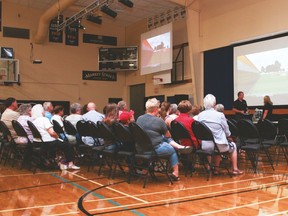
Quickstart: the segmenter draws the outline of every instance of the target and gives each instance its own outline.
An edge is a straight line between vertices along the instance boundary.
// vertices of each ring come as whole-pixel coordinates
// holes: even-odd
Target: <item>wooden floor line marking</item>
[[[227,193],[236,191],[241,191],[241,190],[245,191],[245,189],[249,189],[250,190],[255,189],[255,190],[264,188],[271,185],[273,186],[274,185],[272,184],[284,182],[282,181],[278,181],[280,182],[275,182],[267,184],[263,184],[261,185],[248,187],[238,188],[234,189],[208,193],[182,197],[167,199],[151,201],[148,203],[149,205],[154,204],[161,203],[165,203],[169,204],[169,202],[174,201],[178,201],[185,200],[193,198],[202,197],[209,196],[206,198],[210,198],[210,196],[213,196],[220,195],[226,192]],[[117,208],[117,206],[113,206],[113,207],[100,208],[88,210],[91,211],[108,210],[112,210]],[[141,204],[137,203],[133,204],[129,204],[120,206],[123,208],[133,207],[129,209],[132,209],[136,206],[141,206]],[[285,197],[288,198],[288,196]],[[115,199],[114,197],[113,199]]]
[[[228,211],[242,208],[251,206],[255,205],[259,205],[271,202],[276,201],[287,199],[288,199],[288,196],[283,197],[274,199],[272,199],[268,200],[259,202],[252,203],[239,206],[237,206],[229,208],[222,209],[208,212],[206,212],[198,214],[191,214],[194,216],[199,216],[203,215],[219,213],[220,212],[224,212]],[[270,216],[272,215],[270,214],[269,214]]]
[[[162,191],[150,193],[142,194],[133,195],[133,197],[136,197],[147,196],[159,194],[166,193],[172,193],[180,191],[184,191],[197,189],[202,188],[210,187],[221,186],[233,183],[235,182],[228,182],[226,183],[219,183],[210,185],[200,186],[190,187],[182,189],[178,189]],[[254,180],[266,178],[271,178],[275,176],[266,176],[268,177],[253,178],[252,180]],[[119,199],[128,198],[125,196],[120,196],[116,197],[113,197],[113,199]],[[237,182],[239,182],[252,181],[250,180],[252,179],[247,179],[245,180],[241,180]],[[93,202],[98,201],[100,200],[88,200],[84,202]],[[112,199],[110,198],[105,198],[108,199]]]
[[[129,194],[123,192],[110,187],[105,187],[108,189],[120,194],[124,195],[124,197],[129,197],[133,199],[137,200],[144,203],[148,203],[149,202],[144,200]],[[92,180],[88,180],[86,179],[88,178],[82,177],[84,176],[80,176],[76,174],[71,173],[74,175],[78,177],[79,178],[85,179],[88,181],[94,184],[101,186],[103,186],[103,184],[101,184]],[[104,200],[103,198],[102,200]],[[114,200],[114,197],[113,198]]]

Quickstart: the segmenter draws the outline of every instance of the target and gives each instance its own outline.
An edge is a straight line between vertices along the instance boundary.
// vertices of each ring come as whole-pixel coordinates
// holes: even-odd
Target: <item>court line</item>
[[[148,203],[151,205],[136,204],[138,203],[134,204],[123,205],[123,207],[133,207],[129,209],[137,209],[148,208],[165,205],[168,204],[178,204],[184,202],[188,202],[195,201],[203,199],[207,199],[213,197],[213,198],[223,196],[235,194],[235,190],[237,194],[238,193],[243,193],[252,191],[261,190],[265,188],[275,187],[276,186],[278,187],[283,185],[287,185],[287,182],[283,183],[282,182],[284,181],[278,181],[280,182],[275,182],[267,184],[264,184],[256,186],[246,187],[227,190],[202,194],[181,197],[168,199],[158,200],[152,201]],[[88,211],[105,210],[110,210],[112,209],[113,211],[100,212],[97,212],[97,214],[101,214],[112,213],[120,211],[124,211],[122,209],[120,210],[113,210],[117,208],[116,206],[114,207],[109,207],[103,208],[91,209]],[[283,184],[279,184],[275,185],[275,183],[281,183]],[[225,193],[226,191],[226,194],[222,194]],[[287,195],[286,198],[288,198]],[[141,205],[143,206],[138,206]]]
[[[39,172],[34,174],[32,173],[21,174],[17,175],[19,174],[9,175],[0,175],[0,178],[13,177],[30,176],[29,175],[31,176],[40,175],[48,174],[52,172]],[[59,172],[54,172],[57,173]]]
[[[42,208],[52,206],[60,206],[67,205],[78,204],[75,202],[70,202],[66,203],[62,203],[46,205],[34,206],[22,208],[9,209],[5,210],[0,210],[0,213],[5,212],[17,211],[31,209]],[[275,176],[273,175],[274,176],[261,177],[257,178],[253,178],[253,180],[257,179],[266,178],[271,178]],[[227,183],[220,183],[222,184],[207,185],[203,187],[209,187],[217,185],[222,185]],[[185,190],[188,188],[185,189],[173,190],[174,191],[169,190],[169,192],[175,192]],[[152,195],[157,193],[147,193],[143,195]],[[139,204],[133,204],[129,205],[125,205],[128,207],[134,205],[141,205]],[[94,202],[97,200],[90,200],[88,201],[84,201],[87,202]],[[245,180],[239,180],[242,181],[249,181],[252,179],[247,179]],[[188,190],[195,188],[200,188],[198,187],[192,187],[187,189],[190,189]],[[211,196],[216,193],[208,193],[212,195]],[[104,201],[109,198],[107,198],[100,201]],[[140,195],[136,195],[137,196],[142,196],[142,194],[138,194]],[[113,199],[117,199],[118,197],[114,197]],[[190,196],[192,199],[195,195],[194,196]],[[120,197],[121,198],[128,198],[126,197]],[[147,202],[150,204],[153,202]],[[93,182],[94,184],[98,182]],[[248,188],[250,187],[246,187],[244,188]],[[278,181],[281,182],[283,181]],[[229,182],[232,183],[234,182]],[[196,195],[199,196],[201,195]],[[255,185],[254,187],[256,187]],[[160,191],[159,193],[161,193]],[[134,196],[135,198],[135,194]],[[170,200],[172,200],[171,198]],[[98,199],[97,201],[99,201]],[[166,202],[165,204],[167,204]]]
[[[137,194],[131,195],[134,197],[148,196],[150,195],[152,196],[157,194],[168,193],[173,193],[179,191],[184,191],[196,189],[210,187],[221,186],[229,184],[234,184],[236,181],[236,183],[241,182],[251,181],[251,179],[246,179],[244,180],[234,181],[223,183],[212,184],[200,186],[189,187],[178,189],[168,190],[164,191],[160,191],[151,193],[139,194],[135,195]],[[256,178],[252,178],[252,180],[256,180],[266,178],[273,178],[274,176],[274,175],[272,176],[262,177]],[[120,196],[116,197],[113,197],[113,199],[124,199],[128,197],[126,196]],[[93,202],[98,201],[100,200],[88,200],[84,202]],[[109,199],[108,197],[107,199]],[[102,199],[101,201],[103,201]]]
[[[208,212],[206,212],[198,214],[191,214],[194,216],[199,216],[203,215],[219,213],[220,212],[224,212],[228,211],[242,208],[251,206],[255,205],[259,205],[264,204],[271,202],[276,201],[287,199],[288,199],[288,196],[283,197],[274,199],[272,199],[268,200],[254,203],[247,204],[239,206],[237,206],[229,208],[222,209]],[[269,213],[270,216],[273,215]]]
[[[106,201],[113,205],[118,206],[116,207],[126,208],[121,206],[124,206],[119,203],[113,200],[113,198],[112,198],[108,200],[106,200]],[[87,188],[83,187],[80,185],[73,183],[68,183],[74,186],[79,189],[84,190],[82,191],[88,192],[89,190]],[[68,181],[68,180],[58,175],[54,174],[51,175],[65,182]],[[94,192],[90,193],[94,196],[95,196],[101,199],[104,199],[105,197],[101,195]],[[140,216],[141,216],[145,215],[132,209],[131,209],[127,211],[131,211],[130,212]],[[123,182],[118,182],[121,183]],[[76,175],[75,173],[74,175]]]
[[[110,187],[105,187],[108,189],[120,194],[125,195],[123,196],[127,198],[128,197],[129,197],[133,199],[137,200],[144,203],[148,203],[148,201],[144,200],[129,194],[123,192]],[[92,183],[100,186],[104,186],[103,184],[90,180],[86,180]],[[80,178],[86,179],[85,177],[77,175],[78,174],[72,174]]]

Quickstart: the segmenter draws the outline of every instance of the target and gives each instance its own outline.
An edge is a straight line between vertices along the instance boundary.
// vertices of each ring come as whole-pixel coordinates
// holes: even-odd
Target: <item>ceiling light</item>
[[[102,23],[102,19],[101,16],[94,16],[90,14],[88,15],[87,15],[86,19],[91,22],[95,23],[100,24]]]
[[[114,18],[117,16],[117,12],[116,12],[111,9],[106,5],[105,5],[101,7],[101,11],[110,16]]]
[[[132,1],[128,0],[118,0],[119,2],[130,8],[132,8],[134,4],[133,3]]]

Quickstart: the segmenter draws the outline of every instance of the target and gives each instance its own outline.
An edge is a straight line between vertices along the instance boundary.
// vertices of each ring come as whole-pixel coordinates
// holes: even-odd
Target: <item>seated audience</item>
[[[70,115],[69,115],[64,119],[70,122],[74,125],[75,128],[78,121],[82,120],[81,110],[82,108],[80,104],[78,103],[74,103],[70,105]]]
[[[198,116],[201,110],[201,107],[197,105],[192,105],[191,116],[192,114],[193,119],[197,121],[198,120]]]
[[[171,136],[170,132],[168,131],[167,126],[164,121],[164,120],[158,117],[159,107],[160,103],[159,102],[156,98],[152,98],[147,101],[145,105],[146,107],[146,114],[142,115],[137,119],[136,123],[140,126],[146,131],[149,136],[151,140],[155,150],[159,155],[163,154],[167,154],[170,155],[170,164],[173,169],[173,173],[171,174],[171,178],[176,181],[180,180],[179,176],[178,163],[178,157],[176,152],[174,148],[169,144],[163,140],[163,136],[170,138]]]
[[[224,113],[224,105],[222,104],[216,104],[215,109],[215,110],[219,112]]]
[[[261,119],[263,120],[266,119],[270,120],[272,119],[273,103],[268,95],[267,94],[264,98],[264,106]]]
[[[120,117],[121,113],[125,111],[128,112],[127,103],[124,101],[119,101],[117,105],[119,114]],[[134,115],[134,111],[132,110],[130,110],[131,114],[133,111],[133,114],[131,118],[132,118],[131,121],[135,121]]]
[[[57,121],[63,129],[63,126],[64,128],[62,116],[64,115],[64,109],[62,105],[56,105],[53,111],[53,115],[50,121],[51,121],[53,125],[53,120]]]
[[[179,116],[179,112],[177,108],[178,108],[177,104],[171,104],[168,111],[168,115],[166,117],[165,122],[170,129],[170,123]]]
[[[237,160],[237,151],[235,143],[231,142],[229,146],[228,139],[232,141],[229,137],[231,133],[230,133],[228,125],[224,113],[218,112],[214,109],[216,104],[216,97],[211,94],[207,94],[204,99],[204,104],[205,110],[200,113],[198,117],[198,121],[203,122],[211,131],[213,133],[214,139],[220,152],[229,152],[230,154],[233,169],[232,173],[235,175],[243,174],[243,171],[238,169]],[[214,151],[215,147],[213,141],[208,141],[202,140],[202,150],[209,151]],[[220,163],[221,158],[220,155],[215,155],[215,164],[214,173],[218,175],[218,170]],[[211,158],[209,156],[208,160],[211,162]]]
[[[33,136],[31,131],[28,125],[27,121],[32,121],[31,115],[31,111],[32,107],[31,104],[21,104],[18,109],[17,111],[18,111],[20,115],[17,120],[22,126],[26,132],[31,143],[33,142]],[[17,137],[16,142],[17,143],[26,143],[28,142],[26,138],[27,137]]]
[[[105,116],[102,114],[96,111],[96,107],[95,103],[91,102],[90,101],[87,105],[87,108],[88,112],[83,115],[82,114],[82,119],[86,121],[93,121],[96,125],[98,121],[103,121],[103,120]],[[95,140],[91,137],[82,137],[82,141],[86,144],[92,146],[95,144],[94,141]]]
[[[63,151],[65,155],[65,161],[64,161],[60,163],[59,164],[61,170],[72,169],[79,169],[81,168],[73,164],[74,156],[74,151],[72,147],[69,143],[65,142],[59,140],[59,136],[57,134],[53,129],[53,125],[51,123],[48,118],[44,117],[44,110],[42,105],[40,104],[36,104],[32,109],[31,113],[33,120],[34,118],[33,123],[40,133],[44,142],[41,146],[41,151],[46,152],[51,152],[55,151],[59,149]],[[41,142],[41,140],[34,139],[35,142]]]
[[[17,102],[15,98],[9,97],[4,102],[4,104],[6,108],[1,117],[1,119],[6,125],[11,133],[12,138],[15,139],[17,138],[17,135],[12,125],[12,120],[17,120],[20,115],[16,110],[17,110],[18,106]]]
[[[130,112],[126,111],[122,111],[120,115],[119,113],[119,122],[126,126],[128,126],[130,122],[134,122],[135,121],[134,118],[134,111],[131,110]]]
[[[196,149],[199,149],[200,147],[196,138],[192,130],[192,124],[194,121],[194,119],[190,117],[190,113],[192,108],[190,101],[186,100],[182,100],[178,105],[178,109],[180,113],[180,114],[178,118],[175,120],[183,124],[184,127],[186,128],[190,135],[190,139],[182,139],[180,140],[180,144],[186,146],[192,146]],[[191,141],[192,139],[192,143]]]
[[[51,102],[44,102],[43,105],[45,112],[45,118],[46,116],[49,120],[50,122],[53,115],[52,113],[53,111],[53,106]]]

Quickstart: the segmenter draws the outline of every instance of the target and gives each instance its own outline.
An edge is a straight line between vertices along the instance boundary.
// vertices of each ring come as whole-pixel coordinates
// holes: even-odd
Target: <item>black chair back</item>
[[[34,139],[38,139],[42,141],[40,142],[43,142],[42,137],[40,133],[36,127],[31,121],[27,121],[29,127],[32,133]]]
[[[59,135],[60,134],[64,134],[64,130],[63,129],[59,123],[58,121],[54,120],[52,120],[53,128],[55,132]]]
[[[6,124],[1,119],[0,124],[0,131],[1,131],[4,138],[5,139],[9,141],[13,140],[12,139],[12,136],[10,131]]]
[[[174,140],[178,140],[179,141],[181,139],[190,139],[193,145],[193,141],[192,141],[189,133],[183,124],[177,121],[178,120],[173,120],[170,124],[171,129],[170,131],[172,136]]]
[[[278,135],[286,136],[286,140],[288,137],[288,118],[282,118],[284,119],[280,119],[278,122]]]
[[[267,119],[264,119],[264,121],[260,120],[258,121],[257,126],[258,130],[260,135],[263,140],[274,140],[277,134],[277,129],[273,122]]]
[[[116,141],[116,138],[113,132],[111,127],[110,127],[105,123],[101,121],[98,121],[97,124],[98,132],[99,137],[104,139],[108,139],[112,141]]]
[[[132,134],[130,131],[129,127],[125,126],[122,124],[118,122],[114,122],[113,125],[113,130],[117,140],[123,144],[123,146],[122,150],[125,150],[133,152],[135,151],[135,142],[133,138]]]
[[[239,138],[240,136],[241,140],[252,139],[257,139],[257,142],[260,142],[260,136],[259,132],[257,128],[251,120],[247,119],[242,119],[238,122],[237,126],[239,133]]]
[[[12,120],[12,125],[17,135],[17,136],[21,137],[25,137],[27,140],[27,142],[31,142],[30,141],[28,137],[27,133],[23,127],[18,121],[14,120]]]
[[[84,120],[81,120],[77,122],[76,127],[78,132],[81,137],[86,136],[90,136],[89,126],[88,122]]]
[[[238,137],[239,134],[238,129],[235,123],[229,119],[227,119],[227,123],[229,127],[230,133],[231,131],[231,137]]]
[[[209,141],[213,141],[214,143],[214,138],[212,133],[210,129],[203,123],[198,121],[194,121],[192,124],[192,129],[197,139],[202,140]]]
[[[77,131],[77,130],[71,122],[67,120],[65,120],[63,121],[65,132],[69,135],[76,136],[78,132]]]
[[[141,128],[137,123],[133,122],[129,124],[129,127],[132,134],[134,141],[135,139],[136,145],[136,150],[138,153],[151,152],[152,152],[154,148],[153,147],[152,142],[150,138],[144,129]]]

